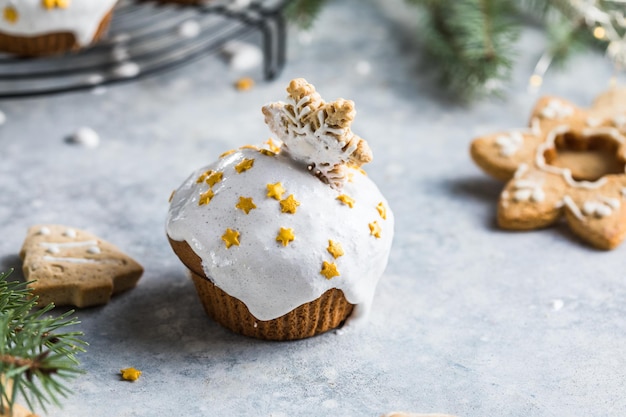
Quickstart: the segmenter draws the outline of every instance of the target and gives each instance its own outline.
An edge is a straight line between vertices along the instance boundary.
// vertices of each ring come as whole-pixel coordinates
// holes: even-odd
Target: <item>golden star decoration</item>
[[[238,149],[248,149],[252,150],[259,151],[259,147],[255,145],[249,144],[239,147],[241,148]]]
[[[249,159],[245,158],[239,163],[235,166],[235,170],[240,174],[248,170],[253,167],[254,163],[254,159]]]
[[[252,197],[246,197],[240,196],[238,202],[235,207],[242,210],[243,211],[247,214],[252,210],[257,208],[257,207],[254,203]]]
[[[16,8],[12,6],[6,6],[3,11],[3,18],[10,23],[15,23],[17,22],[19,18],[19,14]]]
[[[201,183],[205,181],[207,177],[213,173],[213,171],[212,170],[208,170],[203,173],[196,179],[196,183]]]
[[[286,199],[280,200],[281,210],[284,213],[295,214],[298,206],[300,206],[300,202],[295,199],[292,193]]]
[[[278,183],[271,184],[267,184],[266,187],[268,191],[267,193],[267,197],[269,197],[273,198],[277,200],[281,200],[283,195],[286,190],[285,189],[280,182],[276,182]]]
[[[271,152],[276,153],[280,152],[281,148],[282,147],[278,144],[276,144],[272,138],[270,138],[263,144],[267,145],[268,148]]]
[[[225,152],[220,155],[219,154],[219,158],[223,158],[232,154],[236,152],[236,150],[232,149],[234,150],[229,150]]]
[[[335,259],[339,257],[344,255],[344,251],[340,243],[329,239],[329,243],[327,249],[327,250]]]
[[[52,7],[62,8],[64,9],[70,6],[71,0],[43,0],[45,4],[46,3],[52,3]]]
[[[205,192],[201,194],[198,203],[198,205],[205,205],[209,203],[214,196],[215,195],[213,191],[213,190],[210,189]]]
[[[289,242],[293,241],[295,239],[295,235],[292,228],[285,228],[281,227],[275,240],[281,242],[283,246],[287,246]]]
[[[57,8],[62,8],[64,9],[68,7],[70,3],[70,0],[42,0],[42,4],[44,8],[48,9]]]
[[[340,194],[336,199],[351,208],[353,208],[355,201],[354,199],[345,194]]]
[[[223,173],[218,171],[219,172],[213,172],[208,175],[205,182],[210,186],[208,187],[213,187],[213,186],[221,181],[223,177]]]
[[[626,236],[626,204],[622,204],[626,194],[626,177],[623,163],[610,171],[605,163],[597,165],[601,170],[589,171],[593,165],[582,163],[559,164],[560,154],[575,153],[579,158],[592,155],[598,145],[618,161],[623,161],[623,150],[626,145],[626,89],[613,89],[599,96],[590,109],[583,109],[559,97],[542,97],[537,103],[531,115],[529,127],[486,135],[475,139],[471,146],[471,157],[484,171],[498,179],[508,181],[499,198],[497,218],[500,228],[516,230],[526,230],[543,228],[556,223],[563,215],[574,233],[589,244],[602,249],[612,249],[621,243]]]
[[[327,279],[332,279],[333,277],[340,276],[340,274],[335,263],[331,263],[324,261],[323,260],[322,270],[321,268],[320,274],[324,276]]]
[[[120,370],[121,376],[123,380],[130,381],[134,381],[138,380],[142,373],[142,372],[136,369],[131,367],[132,368],[127,368]]]
[[[382,203],[384,202],[380,202],[376,207],[377,210],[379,214],[382,219],[386,220],[387,216],[387,211],[386,206]]]
[[[272,152],[271,150],[265,149],[260,149],[259,152],[264,155],[267,156],[272,157],[276,156],[276,153]]]
[[[370,235],[375,236],[373,237],[380,238],[381,236],[381,232],[382,230],[380,226],[377,221],[375,221],[373,222],[368,224],[370,232]]]
[[[225,242],[226,248],[229,248],[234,245],[237,246],[241,245],[240,244],[239,239],[240,234],[238,231],[228,228],[227,228],[225,232],[221,237],[224,242]]]

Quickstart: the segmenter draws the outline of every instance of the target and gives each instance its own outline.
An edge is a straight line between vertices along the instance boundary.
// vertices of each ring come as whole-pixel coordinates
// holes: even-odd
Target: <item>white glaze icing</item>
[[[97,246],[92,246],[87,249],[87,251],[88,253],[93,254],[97,254],[101,253],[101,249]]]
[[[567,195],[563,197],[563,205],[569,208],[571,212],[574,216],[580,220],[585,220],[585,218],[583,214],[579,208],[570,196]]]
[[[517,202],[529,202],[527,201],[538,203],[545,201],[545,193],[543,190],[542,185],[543,181],[539,180],[523,179],[517,179],[513,185],[514,192],[513,193],[513,200]]]
[[[75,238],[77,234],[76,235],[76,231],[74,229],[68,228],[63,232],[63,236],[69,237],[71,238]]]
[[[523,134],[518,131],[513,131],[506,135],[501,135],[496,138],[496,145],[499,147],[500,155],[505,157],[509,157],[517,153],[519,149],[523,146],[524,138]]]
[[[305,166],[284,154],[272,157],[250,149],[241,149],[193,173],[174,194],[167,219],[167,234],[174,240],[187,242],[202,261],[205,274],[222,290],[245,303],[253,315],[260,320],[270,320],[281,316],[301,305],[316,299],[331,287],[341,289],[349,302],[357,306],[352,318],[367,315],[376,285],[386,266],[393,236],[394,217],[386,201],[374,183],[366,176],[354,170],[353,182],[347,182],[340,193],[310,174]],[[285,189],[284,198],[292,194],[300,203],[295,214],[282,213],[278,200],[267,196],[266,185],[280,182]],[[214,195],[208,204],[199,205],[199,197],[210,187],[204,182],[197,183],[198,177],[208,169],[223,172],[223,179],[212,187]],[[240,232],[240,245],[227,248],[221,238],[227,227]],[[293,229],[296,238],[286,246],[275,240],[280,227]],[[335,263],[340,275],[328,280],[320,274],[323,261]],[[251,197],[257,208],[247,214],[235,207],[240,196]],[[335,259],[327,250],[330,239],[341,244],[346,254]],[[234,167],[246,158],[254,160],[254,167],[238,175]],[[342,193],[355,199],[353,209],[335,199]],[[382,227],[380,238],[373,237],[368,226],[375,221]],[[386,219],[382,218],[376,208],[381,201],[387,208]]]
[[[591,116],[587,118],[586,121],[587,126],[594,128],[599,126],[603,124],[603,120],[601,118],[591,117]]]
[[[557,120],[564,119],[568,117],[573,115],[574,111],[573,107],[560,101],[561,100],[553,99],[548,102],[548,104],[541,111],[541,116],[548,119],[553,119]]]
[[[562,168],[548,164],[545,159],[545,152],[550,149],[554,149],[556,137],[570,131],[569,125],[561,125],[549,132],[544,142],[538,146],[535,156],[535,164],[541,171],[562,176],[569,186],[577,188],[592,189],[596,189],[603,186],[607,182],[607,177],[602,177],[595,181],[587,181],[583,180],[579,181],[573,179],[570,168]],[[626,138],[619,133],[619,131],[613,128],[600,127],[598,128],[588,128],[583,131],[583,135],[586,137],[597,135],[609,136],[619,143],[626,143]]]
[[[42,4],[42,0],[0,0],[0,13],[8,7],[14,8],[17,12],[18,16],[15,22],[10,22],[0,16],[0,32],[11,35],[20,36],[33,36],[51,33],[68,32],[73,33],[77,43],[81,46],[85,46],[91,43],[101,22],[106,14],[113,8],[117,0],[73,0],[67,8],[58,8],[46,9]]]
[[[49,235],[51,232],[49,228],[44,226],[45,227],[41,227],[37,233],[37,234],[42,235]]]
[[[70,242],[40,242],[40,246],[47,248],[53,247],[62,248],[72,248],[86,246],[97,246],[98,242],[95,240],[86,240],[88,241]]]
[[[43,256],[43,260],[50,262],[63,262],[79,264],[84,263],[99,264],[97,263],[105,264],[120,263],[121,261],[114,259],[95,259],[85,258],[63,257],[55,257],[45,255],[47,256]]]
[[[619,199],[611,198],[603,196],[599,196],[595,198],[597,199],[588,200],[583,203],[582,212],[587,216],[593,216],[599,218],[610,216],[615,210],[619,209],[620,205]]]

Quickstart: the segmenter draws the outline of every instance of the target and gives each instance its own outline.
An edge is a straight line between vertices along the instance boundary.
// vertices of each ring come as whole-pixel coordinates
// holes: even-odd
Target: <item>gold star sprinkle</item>
[[[329,263],[325,261],[323,261],[322,270],[321,268],[320,274],[330,280],[331,279],[336,276],[340,276],[340,274],[337,269],[337,267],[335,263]]]
[[[215,195],[213,191],[213,190],[210,189],[200,195],[200,199],[199,200],[198,205],[205,205],[209,203],[214,196]]]
[[[376,208],[380,215],[382,219],[386,220],[387,216],[386,208],[382,201],[376,207]]]
[[[138,380],[142,373],[142,372],[136,369],[131,367],[132,368],[127,368],[120,370],[121,376],[123,380],[130,381],[134,381]]]
[[[300,202],[295,199],[292,193],[286,199],[280,200],[281,210],[284,213],[295,214],[298,206],[300,205]]]
[[[244,211],[247,215],[252,209],[256,209],[257,207],[254,203],[252,197],[244,197],[240,196],[238,202],[235,207]]]
[[[44,8],[48,9],[57,8],[61,8],[65,9],[69,6],[70,0],[42,0],[42,4]]]
[[[289,242],[293,241],[295,239],[295,235],[292,228],[285,228],[281,227],[279,232],[275,240],[281,242],[283,246],[287,246]]]
[[[17,22],[19,18],[19,14],[16,9],[12,6],[8,6],[4,8],[3,13],[3,18],[8,22],[13,24]]]
[[[339,257],[344,255],[344,251],[340,243],[329,240],[329,244],[327,248],[327,250],[335,259]]]
[[[240,174],[248,170],[253,167],[254,163],[254,159],[250,159],[244,158],[240,163],[235,166],[236,171]]]
[[[278,182],[274,184],[267,184],[266,186],[268,191],[267,193],[267,197],[269,197],[273,198],[277,200],[281,200],[282,198],[283,193],[286,191],[280,182]]]
[[[272,157],[277,155],[273,152],[267,149],[260,149],[259,152],[264,155]]]
[[[249,149],[258,151],[259,149],[259,147],[255,145],[248,144],[240,147],[239,149]]]
[[[340,195],[339,195],[336,199],[343,203],[343,204],[347,205],[351,208],[353,208],[355,201],[354,199],[344,194]]]
[[[229,248],[234,245],[239,246],[240,242],[239,241],[239,235],[240,235],[238,231],[227,228],[225,233],[222,235],[222,239],[225,243],[227,248]]]
[[[280,145],[276,144],[271,137],[263,144],[267,145],[268,148],[271,152],[276,153],[280,152],[281,148]]]
[[[381,235],[381,228],[377,221],[373,221],[375,222],[369,223],[370,234],[375,237],[380,239]]]
[[[221,172],[211,172],[206,179],[206,183],[211,187],[212,187],[217,183],[221,181],[223,177],[223,173]]]
[[[213,173],[213,171],[212,170],[208,170],[203,173],[197,178],[196,183],[200,183],[204,182],[207,177]]]
[[[243,77],[236,81],[235,86],[236,89],[240,91],[246,91],[251,89],[254,85],[255,84],[253,79],[249,77]]]
[[[223,153],[218,157],[221,158],[222,158],[232,154],[236,152],[235,150],[230,150],[228,151],[227,151]]]

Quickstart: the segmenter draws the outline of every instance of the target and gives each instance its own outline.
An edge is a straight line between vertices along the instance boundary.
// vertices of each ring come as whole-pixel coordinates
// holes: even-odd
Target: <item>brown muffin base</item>
[[[70,32],[62,32],[52,33],[34,36],[21,36],[6,34],[0,32],[0,51],[27,57],[54,55],[66,52],[79,50],[81,47],[76,41],[74,34]],[[104,16],[91,42],[95,42],[103,37],[109,26],[113,13],[113,9]]]
[[[308,338],[338,327],[343,323],[352,312],[354,306],[348,302],[340,289],[330,289],[317,299],[311,302],[303,304],[290,312],[278,318],[267,321],[262,321],[253,316],[243,302],[229,295],[217,287],[209,280],[192,272],[191,275],[200,299],[207,314],[220,324],[232,331],[247,336],[267,340],[284,341]]]
[[[259,339],[281,341],[302,339],[314,336],[341,326],[353,311],[354,305],[348,302],[341,290],[337,289],[330,289],[315,300],[304,304],[284,315],[275,319],[267,321],[259,320],[250,313],[246,305],[241,301],[229,295],[215,285],[205,276],[200,259],[186,242],[176,241],[168,238],[174,251],[190,271],[195,286],[199,297],[207,314],[218,323],[236,333]]]

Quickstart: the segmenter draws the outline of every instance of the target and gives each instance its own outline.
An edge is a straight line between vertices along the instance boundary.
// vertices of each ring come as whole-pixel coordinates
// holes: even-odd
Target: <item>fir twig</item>
[[[312,25],[315,19],[327,1],[328,0],[292,0],[286,5],[285,12],[288,19],[304,29],[309,29]]]
[[[72,318],[73,310],[55,317],[48,314],[54,306],[51,304],[40,310],[35,309],[36,299],[24,283],[7,281],[10,272],[0,274],[0,377],[0,412],[11,411],[18,395],[22,397],[31,410],[38,404],[44,411],[49,403],[59,405],[59,399],[68,395],[71,391],[63,384],[65,380],[75,377],[82,372],[78,367],[78,362],[75,356],[77,352],[84,352],[86,344],[81,338],[82,332],[64,330],[69,326],[78,324],[77,318]]]

